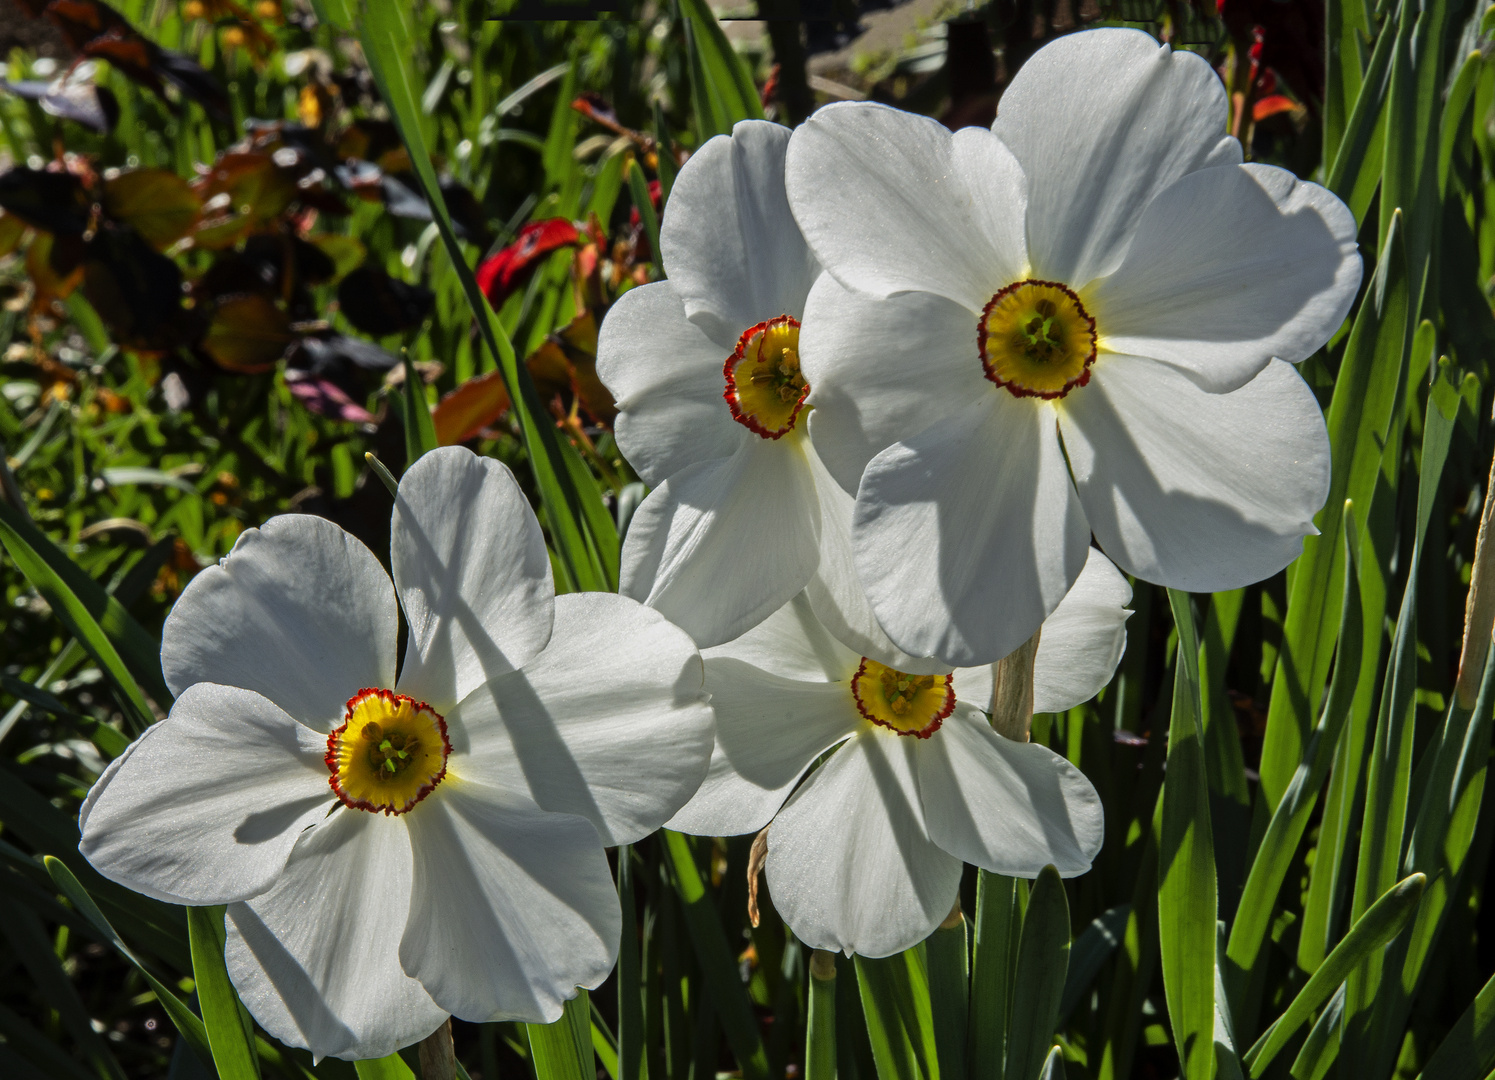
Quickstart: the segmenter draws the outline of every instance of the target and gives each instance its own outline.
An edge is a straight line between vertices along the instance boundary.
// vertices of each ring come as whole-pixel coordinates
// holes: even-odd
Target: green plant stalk
[[[808,1016],[805,1056],[805,1080],[837,1080],[836,997],[836,960],[834,954],[821,950],[814,950],[809,963]]]
[[[1199,724],[1198,646],[1189,595],[1170,588],[1169,597],[1179,641],[1168,742],[1168,779],[1162,794],[1158,903],[1161,959],[1166,1000],[1184,1080],[1211,1080],[1214,1070],[1216,920],[1217,908],[1216,881],[1206,773]]]

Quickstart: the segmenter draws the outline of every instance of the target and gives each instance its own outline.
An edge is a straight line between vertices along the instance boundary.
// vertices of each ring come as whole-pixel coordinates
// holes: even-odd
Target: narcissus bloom
[[[654,489],[632,517],[622,553],[622,591],[655,607],[707,647],[736,637],[789,601],[817,571],[820,528],[818,485],[834,485],[815,459],[805,434],[807,387],[797,354],[805,299],[819,270],[788,210],[782,171],[789,129],[762,121],[747,121],[707,143],[683,166],[666,206],[660,240],[667,280],[632,289],[613,306],[601,328],[596,369],[621,410],[614,426],[619,447],[642,479]]]
[[[610,594],[554,595],[547,555],[535,517],[505,466],[453,447],[428,453],[401,480],[392,522],[393,585],[371,552],[332,522],[309,516],[282,516],[242,535],[229,557],[192,580],[165,624],[161,662],[176,705],[106,770],[83,805],[81,851],[104,876],[160,900],[193,905],[227,904],[227,969],[246,1006],[264,1028],[287,1044],[350,1059],[380,1057],[426,1036],[446,1018],[553,1021],[577,986],[598,986],[615,962],[621,917],[603,848],[649,834],[691,796],[706,768],[713,736],[698,654],[687,636],[641,604]],[[397,596],[409,629],[403,669],[396,681]]]
[[[846,648],[815,616],[808,595],[803,594],[739,639],[702,653],[717,720],[717,736],[708,777],[668,827],[705,836],[756,832],[768,825],[766,876],[776,909],[806,945],[875,957],[899,952],[920,942],[952,911],[964,862],[1008,875],[1032,877],[1051,863],[1066,877],[1085,873],[1102,843],[1103,811],[1099,796],[1081,772],[1049,748],[997,735],[982,711],[992,706],[992,667],[918,674],[898,670]],[[1114,566],[1094,549],[1074,587],[1042,627],[1034,671],[1036,711],[1061,711],[1090,698],[1110,679],[1121,657],[1130,588]],[[828,750],[834,752],[801,784],[805,772]]]
[[[832,104],[795,132],[785,161],[788,199],[823,273],[807,298],[801,346],[815,448],[832,475],[855,497],[854,564],[881,627],[904,652],[962,665],[993,661],[1018,647],[1054,608],[1081,570],[1092,534],[1119,567],[1145,580],[1194,591],[1229,589],[1271,575],[1295,558],[1327,493],[1329,450],[1323,418],[1307,386],[1291,366],[1321,347],[1344,320],[1361,278],[1355,220],[1337,197],[1278,168],[1242,163],[1240,145],[1225,134],[1229,107],[1223,85],[1202,57],[1165,48],[1137,30],[1102,29],[1065,36],[1030,57],[1006,91],[993,129],[947,130],[932,120],[869,103]]]

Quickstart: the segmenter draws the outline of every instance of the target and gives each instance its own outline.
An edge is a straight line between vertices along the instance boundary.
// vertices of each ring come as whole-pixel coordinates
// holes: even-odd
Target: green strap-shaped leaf
[[[745,1080],[766,1080],[769,1073],[767,1055],[748,996],[723,930],[721,918],[706,889],[687,836],[670,830],[663,830],[668,868],[681,904],[687,930],[699,964],[707,996],[716,1012],[729,1045],[737,1058]]]
[[[1290,1069],[1290,1073],[1295,1080],[1323,1080],[1337,1059],[1340,1041],[1343,1011],[1344,991],[1342,986],[1331,999],[1311,1029]]]
[[[87,891],[63,862],[52,856],[45,856],[43,862],[53,881],[74,906],[142,975],[182,1037],[191,1047],[205,1066],[211,1066],[212,1054],[205,1026],[200,1018],[151,972],[123,940],[103,914]]]
[[[579,990],[577,997],[565,1003],[562,1017],[550,1025],[526,1024],[531,1053],[531,1060],[538,1080],[596,1080],[596,1063],[592,1044],[590,1002],[586,990]]]
[[[1168,742],[1167,780],[1162,795],[1158,904],[1161,958],[1165,995],[1184,1080],[1210,1080],[1214,1067],[1217,891],[1208,792],[1199,721],[1200,701],[1197,637],[1188,593],[1168,590],[1179,641]]]
[[[761,99],[744,62],[731,46],[713,12],[705,0],[679,0],[679,8],[684,21],[691,76],[692,101],[701,141],[718,134],[730,134],[733,125],[740,120],[763,118]]]
[[[408,50],[415,34],[409,24],[410,8],[397,0],[363,0],[360,37],[372,76],[393,116],[414,167],[417,183],[432,210],[433,218],[490,355],[495,359],[518,417],[528,455],[542,499],[545,517],[570,580],[581,590],[607,590],[612,587],[598,551],[616,543],[616,536],[588,538],[583,522],[589,519],[583,500],[602,501],[595,487],[578,487],[566,459],[567,450],[575,458],[575,450],[558,437],[554,424],[548,421],[526,367],[518,362],[512,345],[478,285],[453,228],[427,146],[418,99],[409,68]]]
[[[1021,933],[1015,979],[1019,991],[1013,995],[1005,1072],[1008,1080],[1035,1080],[1051,1049],[1068,967],[1071,940],[1068,903],[1063,883],[1055,867],[1047,866],[1040,873],[1032,887]]]
[[[1449,90],[1440,121],[1438,160],[1438,191],[1440,199],[1445,196],[1455,149],[1461,137],[1467,134],[1471,104],[1483,61],[1480,51],[1474,50],[1465,57]]]
[[[1123,902],[1096,917],[1074,940],[1069,956],[1068,967],[1058,1014],[1058,1026],[1063,1026],[1090,988],[1095,977],[1123,940],[1133,908],[1131,904]]]
[[[1249,871],[1229,938],[1225,984],[1233,1004],[1239,1007],[1269,930],[1278,894],[1295,859],[1297,850],[1335,755],[1359,675],[1362,645],[1360,592],[1356,587],[1359,540],[1350,504],[1344,509],[1345,591],[1334,672],[1323,713],[1285,795],[1273,813]]]
[[[617,971],[618,999],[617,1039],[618,1045],[618,1080],[640,1080],[643,1073],[643,1057],[645,1041],[643,991],[638,925],[634,888],[633,848],[629,845],[621,845],[617,851],[617,883],[624,931],[620,943]]]
[[[661,277],[664,273],[660,243],[659,220],[648,191],[648,182],[638,161],[634,159],[629,164],[627,177],[634,205],[638,211],[649,240],[653,265]]]
[[[1344,132],[1334,155],[1326,177],[1326,186],[1347,203],[1358,222],[1362,222],[1380,182],[1384,152],[1385,127],[1383,114],[1389,79],[1391,61],[1397,36],[1397,21],[1393,18],[1385,21],[1377,37],[1375,48],[1365,70],[1363,82],[1344,127]]]
[[[1350,109],[1360,96],[1364,75],[1360,54],[1361,42],[1368,39],[1369,28],[1366,24],[1366,10],[1361,0],[1327,0],[1325,11],[1327,34],[1326,81],[1323,108],[1323,160],[1330,163],[1334,160],[1343,137]]]
[[[355,1062],[355,1069],[360,1080],[416,1080],[414,1072],[396,1052],[383,1058]],[[595,1080],[590,1076],[587,1080]]]
[[[941,1076],[963,1078],[966,1073],[967,1024],[969,988],[967,922],[957,908],[950,919],[940,926],[925,942],[928,971],[931,1014]]]
[[[982,870],[978,874],[977,909],[975,924],[969,1012],[967,1062],[971,1080],[1003,1080],[1005,1072],[1006,1046],[1013,981],[1023,917],[1022,906],[1026,885],[1019,880]]]
[[[51,605],[54,612],[96,662],[119,694],[121,708],[139,733],[156,719],[141,693],[140,682],[164,709],[174,700],[161,675],[158,640],[144,630],[116,599],[67,557],[55,544],[5,500],[0,498],[0,540],[21,571]]]
[[[225,931],[223,906],[189,907],[187,913],[194,980],[214,1062],[221,1080],[258,1080],[260,1073],[252,1047],[252,1027],[246,1028],[246,1015],[228,975],[224,958]]]
[[[402,414],[404,422],[407,456],[407,469],[424,454],[437,448],[438,444],[423,381],[406,352],[403,358],[403,369],[405,373]]]
[[[940,1074],[931,1011],[926,963],[922,946],[885,958],[873,959],[856,956],[855,962],[864,1016],[879,1080],[935,1080]]]
[[[1355,924],[1280,1016],[1245,1054],[1243,1060],[1253,1076],[1261,1076],[1276,1055],[1315,1011],[1329,999],[1341,984],[1365,958],[1380,949],[1397,935],[1415,910],[1427,880],[1422,874],[1413,874],[1399,883],[1378,900]]]
[[[1314,518],[1321,535],[1304,538],[1304,551],[1295,565],[1281,649],[1274,675],[1260,769],[1261,791],[1269,809],[1275,809],[1298,766],[1318,710],[1320,692],[1328,677],[1342,605],[1343,558],[1340,535],[1344,502],[1350,498],[1356,507],[1369,507],[1381,465],[1382,452],[1401,389],[1400,378],[1407,348],[1408,286],[1399,215],[1395,214],[1377,269],[1348,338],[1327,417],[1331,451],[1330,489],[1324,509]]]

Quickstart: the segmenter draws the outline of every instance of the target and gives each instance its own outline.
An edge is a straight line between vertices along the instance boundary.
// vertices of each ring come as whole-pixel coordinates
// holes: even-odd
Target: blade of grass
[[[408,23],[409,9],[395,0],[365,0],[360,36],[371,73],[394,118],[412,162],[419,188],[431,207],[434,220],[485,343],[500,370],[520,424],[525,446],[557,548],[572,581],[582,590],[608,589],[607,575],[585,533],[583,499],[600,497],[575,485],[564,451],[576,452],[559,437],[538,398],[527,368],[519,363],[511,343],[476,282],[454,230],[427,147],[418,102],[406,55],[413,33]]]
[[[723,930],[721,918],[708,894],[688,838],[671,830],[663,830],[670,876],[680,900],[688,933],[700,966],[706,994],[721,1021],[723,1032],[747,1080],[766,1080],[768,1073],[767,1055],[748,996]]]
[[[566,1002],[562,1017],[552,1024],[526,1024],[532,1063],[537,1080],[596,1080],[596,1064],[591,1035],[590,1004],[587,992],[580,989],[576,998]]]
[[[867,1032],[870,1040],[879,1080],[933,1080],[940,1075],[932,1021],[926,963],[921,946],[886,958],[854,957]]]
[[[1037,1077],[1052,1046],[1068,967],[1071,940],[1068,903],[1063,882],[1052,865],[1043,869],[1033,884],[1024,918],[1014,984],[1022,990],[1013,996],[1010,1033],[1007,1044],[1006,1075],[1013,1080]]]
[[[252,1049],[252,1028],[247,1031],[240,1001],[227,973],[224,957],[223,906],[208,907],[188,907],[187,914],[194,980],[214,1062],[221,1080],[257,1080],[260,1074],[257,1061]]]
[[[1343,572],[1341,546],[1342,507],[1348,498],[1358,507],[1370,507],[1391,420],[1400,391],[1399,376],[1405,360],[1409,296],[1399,214],[1394,214],[1381,259],[1347,341],[1327,418],[1331,449],[1331,482],[1326,505],[1314,519],[1321,535],[1307,537],[1294,572],[1280,651],[1274,674],[1260,767],[1261,789],[1268,809],[1275,809],[1302,758],[1302,751],[1319,706],[1319,695],[1328,677],[1343,598],[1339,587]]]
[[[1210,1080],[1214,1066],[1216,917],[1217,909],[1215,865],[1208,802],[1208,788],[1199,723],[1198,645],[1189,595],[1170,588],[1168,593],[1179,641],[1168,741],[1168,780],[1163,789],[1158,898],[1161,958],[1166,1001],[1185,1080]]]
[[[1415,873],[1398,883],[1369,908],[1298,993],[1283,1013],[1245,1054],[1243,1059],[1253,1076],[1261,1076],[1274,1057],[1317,1009],[1326,1002],[1344,980],[1369,956],[1392,940],[1401,930],[1413,913],[1424,889],[1426,877]]]

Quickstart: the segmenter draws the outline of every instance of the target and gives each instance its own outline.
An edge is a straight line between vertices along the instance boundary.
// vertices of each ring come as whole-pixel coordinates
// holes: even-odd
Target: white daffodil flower
[[[740,639],[702,653],[717,720],[716,742],[707,779],[667,827],[699,835],[736,835],[768,827],[766,875],[775,906],[796,935],[809,946],[879,958],[911,947],[928,936],[953,908],[964,862],[1012,876],[1033,877],[1051,863],[1067,878],[1087,871],[1103,840],[1103,808],[1097,792],[1077,768],[1045,746],[1006,739],[993,730],[982,710],[990,707],[994,680],[991,666],[920,675],[897,670],[847,649],[816,617],[807,594],[802,594]],[[1109,681],[1122,654],[1131,589],[1113,564],[1093,549],[1074,587],[1043,626],[1034,666],[1035,710],[1054,713],[1087,700]],[[812,763],[831,750],[830,756],[801,784]]]
[[[817,568],[821,518],[817,488],[835,485],[815,458],[804,433],[806,383],[799,366],[798,343],[805,301],[818,270],[785,201],[783,164],[790,130],[764,121],[745,121],[703,145],[683,167],[669,197],[661,229],[661,254],[668,279],[626,292],[608,313],[600,332],[596,370],[617,401],[616,438],[621,451],[652,491],[631,518],[622,553],[621,592],[654,606],[706,647],[737,637],[801,592]]]
[[[697,651],[685,634],[633,600],[609,594],[554,595],[547,552],[535,518],[507,467],[452,447],[429,453],[408,470],[399,487],[392,520],[393,583],[369,550],[333,523],[313,516],[284,515],[242,535],[229,556],[191,581],[166,621],[161,662],[176,705],[106,770],[82,806],[80,850],[104,876],[157,899],[192,905],[227,904],[227,966],[243,1001],[261,1026],[286,1044],[350,1060],[384,1056],[429,1034],[446,1019],[554,1021],[577,986],[597,986],[613,967],[622,926],[604,847],[640,839],[676,811],[695,790],[709,760],[713,727]],[[397,595],[409,627],[403,669],[396,681]]]
[[[1225,133],[1229,107],[1223,85],[1201,56],[1167,49],[1139,31],[1113,28],[1070,34],[1036,52],[1013,78],[992,128],[950,132],[933,120],[866,102],[827,105],[794,133],[786,159],[787,198],[823,270],[806,303],[801,345],[814,445],[827,469],[855,499],[854,564],[881,627],[904,652],[960,665],[990,662],[1017,648],[1058,604],[1084,564],[1091,534],[1119,567],[1144,580],[1193,591],[1231,589],[1277,572],[1297,555],[1328,490],[1329,450],[1324,421],[1311,392],[1292,367],[1327,341],[1348,312],[1362,276],[1354,218],[1336,196],[1277,167],[1242,163],[1241,146]]]

